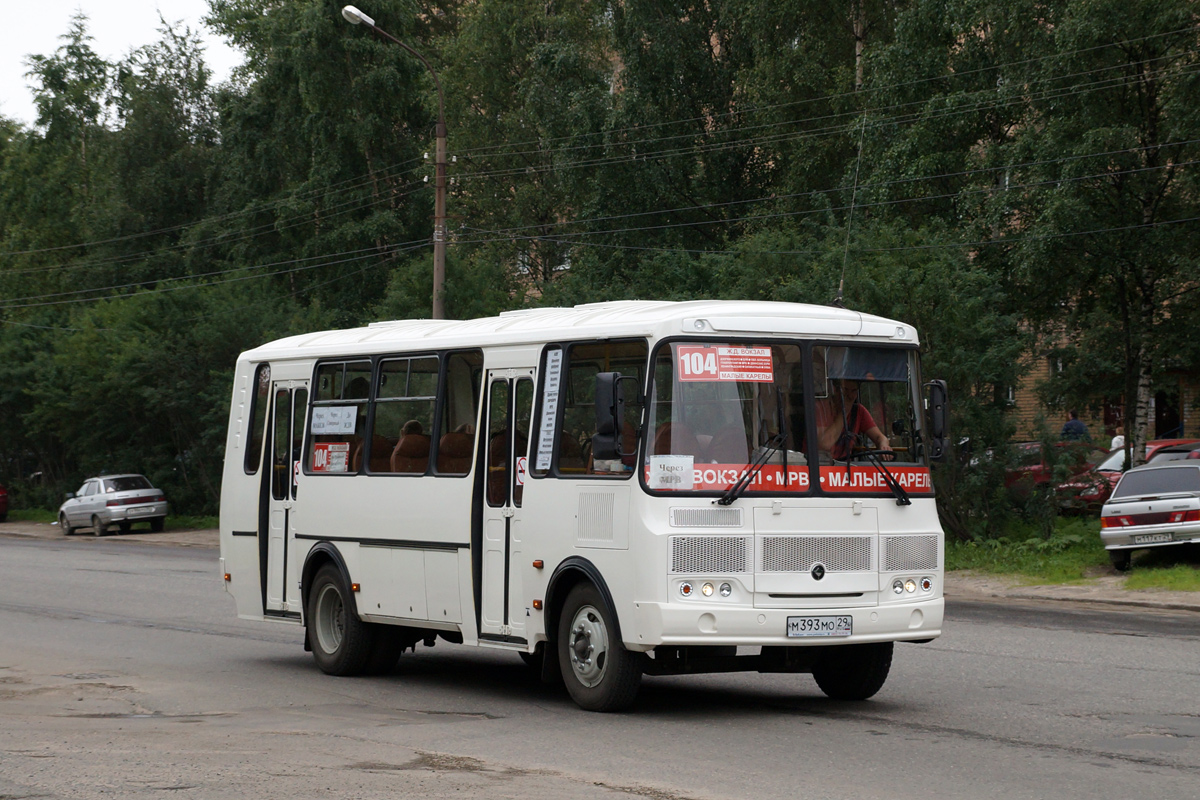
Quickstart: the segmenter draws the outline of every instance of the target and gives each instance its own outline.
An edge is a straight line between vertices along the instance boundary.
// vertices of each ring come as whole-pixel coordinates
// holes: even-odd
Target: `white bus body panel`
[[[570,557],[587,559],[600,573],[613,600],[625,646],[644,651],[663,644],[736,645],[812,645],[936,637],[942,626],[943,537],[932,497],[915,497],[908,507],[886,497],[741,498],[730,508],[741,509],[740,525],[721,528],[672,526],[672,508],[715,509],[712,498],[649,496],[634,476],[628,479],[527,478],[512,551],[510,606],[524,621],[525,650],[546,639],[545,612],[533,609],[533,600],[543,600],[556,567]],[[482,348],[485,370],[536,368],[545,343],[627,338],[647,338],[651,350],[661,338],[684,335],[755,334],[917,346],[917,332],[906,324],[837,308],[779,303],[701,301],[682,303],[628,301],[580,306],[570,309],[530,309],[472,321],[395,321],[357,329],[304,334],[270,343],[241,355],[235,375],[221,499],[221,559],[240,618],[264,619],[257,533],[262,476],[244,473],[246,426],[256,365],[269,361],[273,380],[310,379],[318,359]],[[300,537],[288,550],[288,572],[294,588],[311,547],[320,539],[334,542],[359,590],[356,600],[363,619],[461,631],[465,643],[480,643],[477,628],[470,541],[477,465],[467,477],[299,475],[293,529]],[[763,539],[769,536],[860,536],[870,543],[870,569],[828,572],[819,583],[806,571],[762,571]],[[740,572],[672,573],[672,540],[677,537],[744,537],[748,554]],[[938,560],[927,569],[882,570],[883,540],[893,536],[934,537]],[[853,614],[855,635],[848,640],[787,638],[787,616]],[[730,598],[680,595],[678,585],[683,581],[729,583],[735,588]],[[932,577],[933,591],[917,596],[892,594],[894,577]]]

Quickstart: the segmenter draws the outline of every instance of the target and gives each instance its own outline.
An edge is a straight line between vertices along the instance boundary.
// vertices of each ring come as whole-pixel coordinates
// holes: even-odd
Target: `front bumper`
[[[781,609],[740,606],[700,607],[693,603],[664,603],[638,602],[634,604],[635,630],[622,633],[626,647],[633,650],[645,650],[659,645],[814,646],[930,639],[940,635],[944,612],[944,598],[938,597],[929,600],[864,607],[822,607],[818,609]],[[788,616],[833,616],[847,615],[853,618],[853,635],[839,637],[788,637],[786,633]]]

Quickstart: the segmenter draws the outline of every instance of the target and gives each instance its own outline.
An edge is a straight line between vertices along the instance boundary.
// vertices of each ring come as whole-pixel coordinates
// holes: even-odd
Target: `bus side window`
[[[364,435],[371,384],[371,361],[361,361],[325,363],[318,366],[311,418],[310,445],[307,454],[307,471],[318,474],[339,473],[355,473],[359,471],[364,452]]]
[[[244,466],[244,471],[248,474],[256,474],[261,463],[265,424],[268,408],[268,400],[271,382],[270,364],[260,364],[255,370],[250,402],[249,426]]]
[[[633,474],[642,408],[631,389],[626,392],[626,415],[622,426],[621,447],[623,454],[621,458],[606,460],[594,460],[591,455],[592,436],[596,433],[595,390],[596,375],[601,372],[619,372],[623,376],[636,378],[638,386],[644,386],[648,346],[644,340],[625,341],[575,344],[568,348],[559,400],[561,425],[557,446],[557,475],[564,477],[591,475],[628,477]]]
[[[480,387],[482,379],[483,357],[480,351],[450,353],[446,359],[444,383],[440,393],[441,411],[436,452],[435,475],[462,476],[470,472],[475,449],[475,428],[478,412]]]
[[[427,471],[431,452],[439,361],[436,356],[388,360],[381,362],[376,397],[368,467],[371,473],[395,473],[424,475]]]

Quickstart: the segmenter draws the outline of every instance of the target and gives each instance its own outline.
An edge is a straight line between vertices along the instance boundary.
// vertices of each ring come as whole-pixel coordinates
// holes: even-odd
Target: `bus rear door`
[[[308,397],[308,381],[280,381],[272,384],[272,415],[270,453],[270,478],[263,501],[266,505],[268,524],[265,540],[260,540],[260,560],[264,590],[264,611],[269,614],[299,615],[299,591],[288,592],[288,550],[293,531],[295,502],[297,495],[296,481],[299,470]]]

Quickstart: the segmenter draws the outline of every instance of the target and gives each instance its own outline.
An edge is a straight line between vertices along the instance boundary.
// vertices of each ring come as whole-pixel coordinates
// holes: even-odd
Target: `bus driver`
[[[828,398],[818,401],[817,410],[818,445],[821,452],[836,460],[845,460],[850,457],[859,434],[865,434],[875,445],[877,450],[890,453],[892,449],[887,438],[879,428],[869,411],[859,401],[859,386],[856,380],[843,379],[832,381],[834,390]]]

